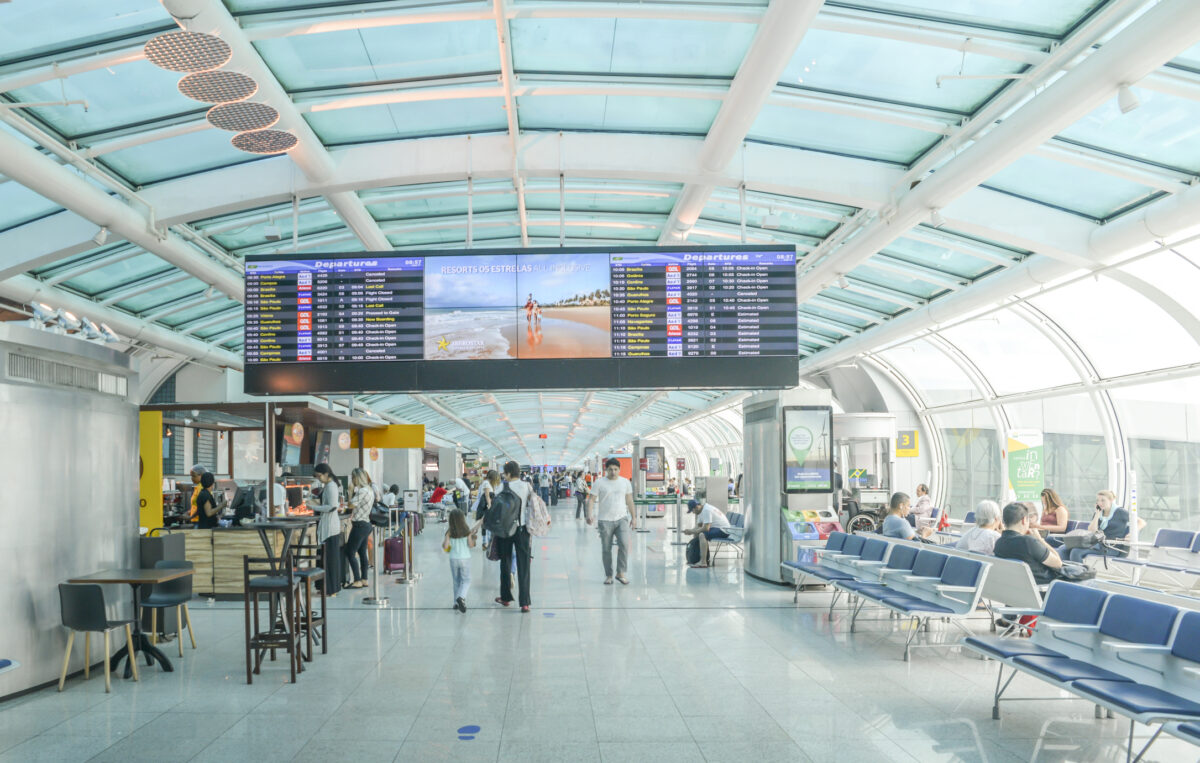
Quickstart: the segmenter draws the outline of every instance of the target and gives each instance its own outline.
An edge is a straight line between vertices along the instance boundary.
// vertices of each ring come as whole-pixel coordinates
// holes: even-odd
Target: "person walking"
[[[529,500],[533,490],[532,486],[521,480],[520,466],[514,461],[507,461],[503,467],[504,479],[507,489],[511,490],[521,502],[520,518],[516,532],[512,536],[505,538],[497,536],[495,540],[499,554],[500,595],[494,600],[506,608],[513,602],[511,564],[515,553],[519,594],[519,604],[522,612],[529,613],[531,604],[530,587],[531,537],[527,527],[529,519]]]
[[[319,518],[317,526],[317,541],[321,546],[318,552],[319,559],[318,564],[325,572],[324,589],[327,596],[334,596],[342,588],[342,579],[341,526],[338,511],[340,503],[339,486],[329,465],[323,463],[315,466],[313,471],[316,482],[313,486],[310,496],[309,507]]]
[[[449,553],[454,602],[453,607],[461,612],[466,613],[466,597],[471,583],[471,572],[470,568],[471,554],[470,549],[476,546],[478,530],[482,524],[482,518],[473,525],[469,525],[465,513],[460,509],[455,508],[449,514],[448,527],[443,540],[443,549]]]
[[[369,476],[362,468],[354,468],[351,473],[351,491],[350,504],[352,508],[350,533],[343,550],[344,556],[348,559],[352,580],[345,588],[367,588],[367,575],[369,564],[369,555],[367,551],[367,540],[371,532],[370,513],[375,504],[376,494]]]
[[[590,526],[595,518],[598,523],[606,586],[614,582],[611,547],[614,534],[618,545],[616,579],[627,586],[628,580],[625,574],[631,529],[637,527],[631,481],[619,475],[620,463],[615,457],[605,461],[605,477],[594,481],[588,507],[587,521]]]
[[[589,491],[588,482],[584,479],[582,471],[576,474],[573,488],[577,502],[576,520],[586,516],[586,508]]]

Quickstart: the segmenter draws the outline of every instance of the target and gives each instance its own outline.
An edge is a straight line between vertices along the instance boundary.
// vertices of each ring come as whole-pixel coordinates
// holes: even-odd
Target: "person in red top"
[[[440,482],[438,484],[432,493],[429,500],[430,503],[441,503],[447,492],[444,486]]]

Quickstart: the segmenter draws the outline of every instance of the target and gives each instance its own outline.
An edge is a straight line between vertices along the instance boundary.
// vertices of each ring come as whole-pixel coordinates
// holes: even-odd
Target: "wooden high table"
[[[142,586],[162,583],[194,574],[192,569],[149,569],[121,568],[100,571],[83,576],[72,578],[66,582],[73,584],[126,584],[131,586],[132,590],[134,610],[133,637],[134,652],[141,650],[146,658],[148,667],[156,660],[165,672],[173,672],[173,666],[168,658],[150,642],[149,637],[141,631],[140,604],[140,591]],[[136,655],[128,653],[128,646],[123,646],[110,659],[110,667],[118,666],[122,658],[127,658],[124,677],[129,678],[132,674],[131,660],[136,659]]]

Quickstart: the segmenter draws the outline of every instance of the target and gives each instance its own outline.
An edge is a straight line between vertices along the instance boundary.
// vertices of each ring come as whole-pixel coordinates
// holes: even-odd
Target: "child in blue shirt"
[[[484,520],[479,520],[472,526],[468,525],[465,512],[457,508],[450,511],[448,522],[448,527],[443,540],[443,550],[448,551],[453,585],[454,607],[461,612],[466,612],[465,598],[469,590],[471,579],[470,565],[471,557],[470,549],[476,546],[477,532]]]

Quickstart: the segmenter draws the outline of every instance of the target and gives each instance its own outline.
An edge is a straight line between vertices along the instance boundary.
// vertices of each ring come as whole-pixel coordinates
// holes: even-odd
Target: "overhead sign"
[[[548,439],[548,435],[544,433],[538,435],[538,438],[543,440]]]
[[[684,471],[686,468],[686,462],[685,458],[676,458],[676,467],[678,471]]]
[[[1008,433],[1007,444],[1008,475],[1009,489],[1013,494],[1016,501],[1038,501],[1044,486],[1043,451],[1043,432],[1035,430],[1013,430]]]
[[[899,430],[897,434],[895,455],[898,457],[919,457],[919,435],[918,430]]]

